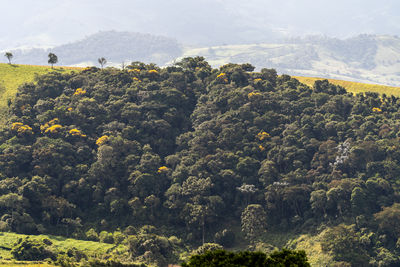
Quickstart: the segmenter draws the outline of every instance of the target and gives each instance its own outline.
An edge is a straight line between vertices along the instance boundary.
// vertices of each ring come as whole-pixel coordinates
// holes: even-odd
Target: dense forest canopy
[[[215,242],[228,248],[234,244],[236,234],[231,227],[239,226],[249,243],[261,239],[264,232],[297,228],[305,233],[327,229],[322,250],[333,252],[337,261],[349,262],[356,266],[371,264],[393,264],[399,260],[400,179],[399,98],[371,93],[353,95],[326,81],[319,81],[311,88],[286,75],[278,76],[274,69],[263,69],[257,73],[251,64],[228,64],[214,70],[202,57],[186,58],[170,67],[160,68],[155,65],[134,62],[123,70],[112,68],[99,69],[94,67],[67,74],[53,72],[37,78],[35,83],[22,85],[10,107],[9,125],[0,132],[0,229],[24,233],[51,233],[90,239],[102,230],[113,231],[119,229],[134,232],[138,229],[157,227],[159,233],[178,236],[188,244],[199,245],[205,242]],[[137,239],[131,246],[134,256],[145,252]],[[170,250],[160,247],[159,254],[168,257]]]

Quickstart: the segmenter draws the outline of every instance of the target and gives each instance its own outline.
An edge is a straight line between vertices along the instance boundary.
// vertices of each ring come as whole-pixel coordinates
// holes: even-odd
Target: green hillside
[[[348,81],[333,79],[327,79],[330,83],[344,87],[346,90],[355,94],[360,93],[371,92],[375,92],[381,94],[385,94],[388,96],[392,95],[400,98],[400,87],[396,87],[383,85],[371,84],[356,82]],[[314,85],[315,81],[319,80],[323,80],[323,78],[308,77],[292,76],[294,78],[298,79],[302,83],[312,86]]]
[[[62,236],[60,246],[76,242],[79,251],[66,247],[56,256],[77,262],[85,263],[80,253],[90,256],[92,248],[103,245],[96,243],[82,243],[71,238],[113,244],[118,250],[107,250],[118,260],[124,257],[130,261],[163,266],[169,263],[178,263],[193,253],[219,248],[269,252],[283,247],[305,250],[312,264],[326,266],[345,263],[354,266],[390,266],[400,260],[399,239],[400,227],[386,222],[398,221],[400,217],[400,182],[399,98],[376,93],[354,94],[325,80],[316,82],[310,87],[287,75],[278,75],[273,68],[256,72],[251,64],[228,64],[215,70],[201,57],[184,59],[173,66],[162,68],[136,61],[123,70],[112,68],[87,68],[79,72],[53,71],[37,78],[34,84],[21,85],[10,106],[10,123],[0,131],[0,231],[36,235],[42,234]],[[41,255],[43,261],[51,251],[57,250],[58,242],[38,241],[44,243]],[[12,258],[38,260],[30,252],[21,257],[14,252]],[[11,235],[0,242],[5,247],[4,258],[9,258],[7,240],[13,240]],[[15,247],[29,247],[21,240]],[[83,252],[87,244],[91,248]]]
[[[35,75],[40,75],[45,74],[52,71],[61,73],[65,73],[70,72],[74,70],[79,70],[79,68],[67,67],[55,67],[52,69],[48,66],[25,65],[0,63],[0,125],[4,120],[6,115],[7,105],[8,99],[13,99],[17,91],[17,88],[24,83],[34,82]]]
[[[104,259],[115,253],[118,250],[121,255],[126,251],[126,247],[113,244],[104,243],[80,240],[58,236],[44,235],[28,235],[5,232],[0,232],[0,265],[2,266],[15,263],[15,258],[13,257],[11,252],[15,245],[21,239],[29,238],[31,240],[41,242],[44,240],[47,244],[45,248],[55,253],[68,253],[68,251],[78,250],[88,258]],[[17,261],[19,267],[25,261]],[[39,261],[40,264],[46,264],[42,261]]]

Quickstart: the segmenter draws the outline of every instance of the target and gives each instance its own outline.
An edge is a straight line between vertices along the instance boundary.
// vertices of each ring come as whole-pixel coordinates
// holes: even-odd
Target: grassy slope
[[[9,64],[0,63],[0,124],[4,121],[6,117],[7,103],[8,99],[13,99],[18,87],[22,84],[25,83],[33,82],[36,74],[40,75],[47,73],[51,71],[64,72],[70,72],[74,70],[78,70],[81,68],[65,67],[55,67],[52,69],[48,66],[23,65]]]
[[[35,240],[42,240],[45,238],[49,239],[53,244],[50,246],[58,251],[66,251],[69,249],[76,248],[83,252],[89,256],[97,256],[101,257],[116,249],[120,251],[124,248],[121,246],[117,247],[113,244],[109,244],[97,242],[79,240],[56,236],[44,235],[29,235],[30,239]],[[5,264],[13,264],[13,258],[10,249],[12,249],[14,244],[18,241],[19,238],[24,238],[28,235],[4,232],[0,232],[0,265],[2,266]],[[52,266],[50,265],[39,265],[42,266]],[[8,266],[14,266],[12,265],[5,265]]]
[[[327,79],[330,83],[344,87],[347,91],[354,93],[375,92],[382,94],[391,95],[393,95],[397,97],[400,97],[400,87],[395,87],[382,85],[370,84],[355,82],[339,80],[331,79]],[[314,86],[313,85],[316,80],[322,80],[322,78],[306,77],[292,76],[301,82],[310,86]]]

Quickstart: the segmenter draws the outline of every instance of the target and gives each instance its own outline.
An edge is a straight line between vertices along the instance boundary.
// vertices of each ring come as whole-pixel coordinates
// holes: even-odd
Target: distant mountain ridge
[[[294,38],[278,43],[264,43],[245,45],[229,45],[187,49],[182,57],[198,55],[204,56],[214,67],[230,62],[237,63],[250,63],[259,68],[274,68],[281,73],[286,73],[290,75],[322,77],[370,83],[375,83],[400,86],[400,38],[396,36],[360,35],[355,37],[342,40],[321,36],[312,36],[305,38]]]
[[[90,65],[97,64],[97,59],[101,57],[105,57],[109,63],[120,64],[124,62],[140,61],[162,65],[181,55],[182,51],[181,45],[177,41],[173,39],[161,36],[140,33],[109,31],[104,31],[89,36],[81,40],[49,49],[36,48],[24,50],[20,49],[13,51],[15,63],[26,64],[34,64],[41,65],[46,64],[48,52],[54,52],[58,57],[58,65]]]

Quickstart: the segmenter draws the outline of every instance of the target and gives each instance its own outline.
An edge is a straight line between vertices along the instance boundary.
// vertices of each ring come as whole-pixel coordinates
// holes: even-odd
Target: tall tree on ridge
[[[13,58],[13,54],[10,52],[6,52],[4,56],[7,57],[7,58],[9,62],[10,65],[11,63],[11,59]]]
[[[98,57],[98,62],[101,66],[102,70],[104,66],[107,62],[107,60],[103,57],[99,58]]]
[[[57,63],[58,61],[58,57],[53,53],[49,53],[48,56],[49,60],[48,58],[48,63],[51,64],[51,68],[53,69],[53,65]]]

